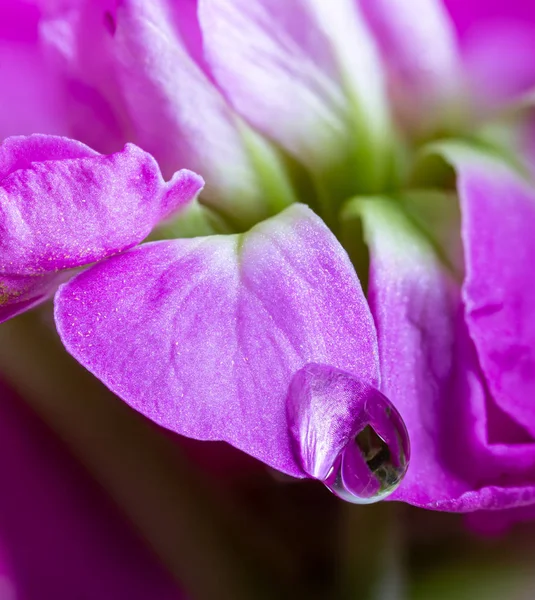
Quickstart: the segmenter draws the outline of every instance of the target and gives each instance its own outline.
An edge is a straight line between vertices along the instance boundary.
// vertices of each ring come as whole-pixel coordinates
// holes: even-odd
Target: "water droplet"
[[[384,499],[393,492],[402,480],[408,468],[410,453],[409,437],[404,422],[393,404],[378,390],[366,381],[351,373],[326,365],[309,363],[294,375],[290,386],[287,407],[290,430],[303,470],[311,477],[321,480],[334,494],[347,501],[359,504],[368,504]]]
[[[369,416],[370,420],[339,453],[324,483],[338,497],[355,504],[367,504],[377,502],[386,498],[399,486],[407,470],[409,458],[409,437],[404,424],[398,412],[381,393],[382,398],[376,398],[376,402]],[[384,439],[372,425],[374,421],[378,430],[383,430]]]

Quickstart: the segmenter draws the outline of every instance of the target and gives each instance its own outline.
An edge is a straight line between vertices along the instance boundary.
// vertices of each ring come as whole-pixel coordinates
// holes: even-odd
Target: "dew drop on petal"
[[[401,482],[407,470],[408,464],[407,456],[408,436],[404,425],[401,421],[398,433],[400,438],[395,451],[377,434],[371,425],[367,425],[340,453],[324,483],[334,494],[347,501],[358,504],[365,504],[377,502],[389,496]]]
[[[401,482],[408,468],[410,451],[408,432],[400,415],[392,403],[377,389],[350,373],[324,365],[308,364],[293,377],[288,400],[288,413],[291,431],[296,451],[307,474],[321,480],[329,490],[342,499],[352,503],[365,504],[377,502],[389,496]]]

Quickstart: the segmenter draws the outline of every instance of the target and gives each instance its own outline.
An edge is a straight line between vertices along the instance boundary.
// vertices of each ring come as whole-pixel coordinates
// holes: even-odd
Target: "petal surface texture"
[[[74,459],[60,441],[26,406],[24,401],[0,382],[0,477],[3,492],[0,496],[0,598],[4,600],[52,598],[56,600],[71,600],[82,595],[89,600],[142,599],[180,600],[184,595],[152,552],[143,542],[103,490]]]
[[[482,509],[500,509],[524,506],[535,502],[533,475],[535,464],[535,445],[532,437],[497,406],[487,388],[474,343],[464,321],[470,319],[470,309],[463,306],[462,287],[463,274],[452,257],[440,251],[446,223],[450,221],[450,230],[457,233],[457,241],[452,236],[449,247],[460,246],[456,197],[426,192],[429,213],[434,219],[416,219],[425,214],[411,198],[409,203],[375,200],[364,203],[361,209],[371,257],[368,297],[377,328],[381,370],[381,390],[397,407],[408,429],[411,443],[411,460],[407,475],[392,498],[426,508],[464,512]],[[488,271],[481,274],[482,279],[488,278]]]
[[[240,114],[246,117],[255,127],[275,140],[309,166],[324,169],[342,153],[347,151],[351,129],[358,121],[357,143],[363,146],[384,136],[387,114],[382,71],[378,51],[356,3],[351,0],[337,0],[327,3],[320,0],[261,0],[255,3],[244,0],[201,0],[198,5],[207,58],[216,79]]]
[[[435,101],[451,92],[453,86],[457,84],[460,76],[459,61],[455,31],[441,0],[414,0],[410,2],[403,0],[358,0],[379,43],[391,75],[396,99],[415,102],[421,105],[422,101]],[[405,98],[400,98],[400,91],[404,92]]]
[[[535,282],[533,276],[533,266],[535,259],[535,188],[509,167],[497,161],[451,155],[458,171],[458,185],[463,215],[463,236],[466,260],[466,275],[463,292],[468,330],[474,342],[490,393],[498,406],[535,437]]]
[[[126,145],[123,151],[107,156],[99,154],[78,142],[59,137],[37,136],[8,138],[0,148],[0,321],[5,318],[4,309],[10,317],[14,304],[22,306],[37,297],[64,275],[61,271],[86,265],[131,247],[143,240],[160,220],[170,215],[194,198],[202,186],[201,178],[189,171],[178,172],[170,182],[165,182],[154,159],[134,145]]]
[[[360,284],[344,250],[320,219],[304,205],[296,205],[242,235],[184,239],[147,244],[95,266],[71,280],[56,295],[56,322],[62,341],[72,355],[130,405],[159,424],[188,437],[226,441],[275,468],[294,476],[304,477],[300,459],[295,456],[286,408],[291,377],[307,363],[316,362],[344,369],[372,385],[378,386],[378,364],[374,326]]]
[[[85,92],[77,104],[98,108],[89,93],[106,103],[119,122],[122,139],[134,142],[152,154],[157,160],[165,177],[169,176],[181,166],[202,173],[208,183],[203,194],[203,203],[220,206],[223,200],[229,213],[249,225],[270,215],[257,206],[264,196],[255,171],[255,158],[243,134],[254,135],[237,116],[213,81],[203,62],[200,33],[195,3],[190,0],[175,2],[168,0],[125,0],[69,1],[48,10],[45,31],[48,42],[57,48],[63,59],[64,68]],[[80,132],[84,141],[91,132]]]
[[[254,192],[251,165],[239,133],[235,116],[223,97],[200,66],[191,57],[182,37],[182,30],[193,30],[196,25],[194,18],[183,22],[187,15],[180,10],[181,5],[161,0],[149,3],[138,0],[122,0],[118,5],[116,18],[117,26],[112,47],[121,88],[141,146],[153,153],[166,173],[176,170],[177,163],[205,173],[210,185],[226,189],[229,199],[244,187]]]
[[[448,394],[448,385],[452,364],[454,298],[452,282],[436,256],[428,240],[422,238],[401,209],[391,200],[372,199],[361,204],[361,211],[370,252],[370,268],[368,298],[377,328],[381,368],[381,391],[391,399],[400,412],[407,426],[411,442],[411,462],[405,479],[395,497],[414,503],[426,505],[438,498],[445,499],[460,491],[444,485],[444,464],[439,453],[441,440],[437,440],[437,433],[442,430],[441,413]]]

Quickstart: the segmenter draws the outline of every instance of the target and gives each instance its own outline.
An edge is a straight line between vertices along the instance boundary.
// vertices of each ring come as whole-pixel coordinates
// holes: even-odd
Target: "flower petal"
[[[97,92],[111,104],[113,111],[125,120],[123,139],[134,142],[152,154],[157,160],[165,176],[171,175],[180,165],[202,173],[208,183],[202,195],[202,202],[220,209],[242,229],[272,214],[269,204],[272,200],[265,188],[277,181],[281,195],[290,195],[276,155],[234,113],[201,64],[196,63],[189,50],[199,59],[200,32],[191,0],[172,2],[168,0],[122,0],[118,2],[89,0],[82,2],[67,2],[67,9],[62,5],[59,10],[50,10],[47,35],[52,43],[68,49],[62,51],[81,84]],[[266,183],[256,171],[257,161],[270,170]],[[73,51],[69,41],[74,39],[78,43]]]
[[[68,128],[66,134],[87,144],[100,152],[108,154],[117,151],[128,141],[136,142],[129,137],[130,127],[116,78],[111,49],[113,38],[111,34],[114,28],[113,16],[115,0],[86,0],[74,1],[63,0],[59,2],[46,2],[41,5],[42,17],[39,23],[39,33],[42,52],[46,53],[47,61],[62,80],[62,110]]]
[[[5,600],[20,598],[51,598],[65,600],[79,597],[81,589],[86,598],[105,600],[124,598],[139,600],[150,597],[176,600],[183,596],[171,577],[139,538],[100,487],[96,485],[47,428],[32,415],[23,402],[0,382],[0,477],[3,492],[0,496],[0,599]]]
[[[474,151],[449,145],[444,147],[445,156],[456,166],[463,219],[462,231],[466,265],[466,276],[463,288],[463,293],[468,329],[477,349],[478,357],[493,399],[500,408],[535,437],[535,405],[532,400],[535,396],[535,321],[533,317],[535,302],[535,283],[532,276],[532,266],[535,259],[535,241],[533,235],[535,224],[535,189],[509,166],[499,160]]]
[[[527,507],[535,504],[535,483],[533,477],[535,465],[535,442],[516,424],[517,433],[505,414],[497,414],[502,433],[509,428],[516,433],[503,441],[493,439],[493,422],[496,418],[494,401],[488,392],[475,348],[466,327],[464,310],[460,315],[456,329],[455,360],[455,370],[450,391],[450,405],[447,410],[448,420],[444,419],[437,431],[442,437],[444,448],[444,480],[461,482],[466,491],[460,494],[447,494],[429,507],[440,510],[466,512],[481,510],[500,510]],[[413,495],[416,490],[406,490],[407,497]]]
[[[455,309],[455,285],[451,276],[437,258],[429,241],[422,237],[394,202],[375,198],[369,201],[359,200],[356,207],[362,216],[365,233],[370,251],[370,266],[368,300],[377,327],[381,370],[381,390],[393,403],[399,411],[408,429],[411,442],[411,461],[406,477],[393,497],[423,505],[464,491],[455,480],[444,482],[444,468],[437,435],[441,430],[441,420],[448,393],[448,383],[452,367],[453,317]],[[440,200],[436,197],[429,202]]]
[[[489,0],[482,2],[459,0],[444,0],[447,9],[450,13],[460,38],[470,86],[480,105],[493,105],[524,93],[535,85],[535,68],[533,60],[535,49],[535,3],[523,0],[511,0],[507,2],[500,0]]]
[[[217,80],[239,112],[261,131],[272,138],[313,169],[325,169],[336,163],[346,152],[355,134],[361,147],[369,151],[369,144],[384,139],[388,118],[383,86],[381,65],[374,43],[353,0],[338,0],[328,3],[317,0],[283,0],[250,2],[246,0],[199,0],[199,12],[207,57]],[[355,121],[358,121],[358,132],[354,132]]]
[[[35,132],[65,134],[67,130],[65,120],[61,108],[61,87],[59,77],[47,62],[38,42],[38,31],[39,11],[35,4],[17,0],[6,2],[0,2],[0,79],[2,92],[0,96],[0,143],[5,137],[16,134],[31,134]]]
[[[454,28],[443,5],[441,0],[358,0],[361,7],[378,41],[390,74],[392,91],[397,111],[402,110],[405,117],[422,120],[430,117],[425,114],[438,108],[444,110],[446,101],[452,98],[452,93],[459,92],[463,76]]]
[[[533,62],[533,56],[535,52],[535,22],[530,24],[522,23],[513,23],[507,24],[501,22],[497,24],[489,24],[485,27],[481,27],[471,35],[470,42],[465,52],[465,60],[470,78],[473,93],[481,104],[491,105],[506,102],[518,97],[531,90],[535,87],[535,66]]]
[[[120,64],[118,73],[131,117],[141,144],[154,154],[163,166],[164,171],[174,171],[177,164],[187,164],[209,172],[212,185],[235,185],[249,175],[249,166],[231,111],[220,94],[202,70],[188,54],[175,24],[181,15],[175,15],[171,3],[162,1],[148,3],[134,0],[120,2],[117,12],[114,49]],[[229,163],[233,169],[225,168]]]
[[[368,299],[377,328],[381,366],[381,390],[397,407],[407,426],[411,442],[411,461],[407,475],[392,498],[431,509],[466,512],[484,508],[493,509],[520,506],[535,502],[535,485],[531,475],[535,466],[535,444],[515,432],[506,440],[508,422],[499,415],[500,439],[492,439],[492,408],[471,339],[466,330],[460,290],[460,272],[441,250],[441,234],[430,219],[415,221],[414,213],[422,199],[416,202],[408,195],[402,202],[377,199],[358,201],[357,208],[362,216],[371,257]],[[457,204],[452,196],[428,192],[428,199],[432,206],[441,206],[440,213],[449,217],[451,231],[458,231]]]
[[[163,180],[154,158],[132,145],[127,145],[124,150],[110,156],[100,155],[79,142],[52,136],[10,137],[0,148],[0,315],[0,320],[5,320],[19,303],[33,303],[45,293],[47,287],[58,280],[58,272],[92,263],[133,246],[143,240],[157,223],[193,199],[202,186],[202,179],[189,171],[178,172],[168,184]]]
[[[71,273],[67,272],[40,274],[29,276],[23,276],[4,274],[0,274],[0,322],[3,322],[34,307],[44,302],[52,296],[60,283],[66,281]]]
[[[535,6],[532,2],[524,0],[509,0],[505,3],[503,0],[487,0],[483,3],[478,0],[442,0],[446,8],[451,15],[457,30],[463,38],[481,23],[495,21],[514,21],[535,24]]]
[[[292,376],[308,362],[317,362],[349,371],[372,385],[377,385],[378,374],[374,327],[356,275],[345,253],[321,220],[304,205],[296,205],[242,235],[184,239],[147,244],[91,268],[60,288],[56,296],[56,323],[64,345],[71,354],[131,406],[164,427],[192,438],[227,441],[275,468],[300,478],[305,475],[293,451],[286,406]]]

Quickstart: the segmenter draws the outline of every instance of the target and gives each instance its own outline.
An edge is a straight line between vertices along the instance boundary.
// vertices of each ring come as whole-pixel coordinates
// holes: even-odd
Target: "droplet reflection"
[[[336,459],[324,483],[334,494],[347,501],[358,504],[365,504],[377,502],[387,497],[395,490],[402,480],[408,467],[408,435],[405,427],[398,413],[391,406],[387,405],[389,410],[385,412],[385,416],[394,421],[395,443],[390,447],[386,442],[375,430],[372,425],[368,424],[345,446]]]
[[[403,479],[408,467],[410,450],[408,433],[400,415],[389,399],[366,381],[351,373],[327,365],[309,363],[294,375],[290,386],[287,406],[290,431],[303,469],[308,475],[321,481],[337,496],[352,503],[365,504],[376,502],[385,498],[393,492]]]

